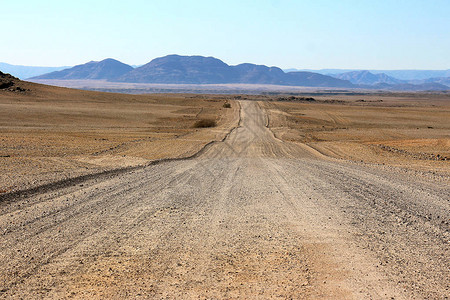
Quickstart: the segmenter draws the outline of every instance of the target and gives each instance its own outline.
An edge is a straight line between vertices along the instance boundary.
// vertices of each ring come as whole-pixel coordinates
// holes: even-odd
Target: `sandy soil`
[[[400,94],[321,96],[315,98],[316,102],[291,102],[265,101],[261,104],[268,110],[270,122],[270,128],[274,131],[275,135],[283,140],[307,144],[327,156],[365,163],[394,166],[428,172],[450,175],[450,96],[443,94],[418,94]]]
[[[195,153],[210,141],[221,140],[230,129],[237,124],[239,106],[230,99],[231,109],[222,108],[227,96],[157,95],[129,95],[93,92],[66,89],[21,82],[20,84],[29,91],[22,93],[0,90],[0,194],[35,187],[55,181],[113,169],[146,164],[151,161],[163,158],[187,157]],[[218,127],[197,129],[192,127],[196,121],[204,118],[217,120]]]
[[[394,167],[384,170],[326,157],[309,146],[278,140],[266,126],[268,120],[257,102],[242,101],[240,126],[231,132],[224,141],[211,144],[195,158],[162,163],[111,176],[89,178],[81,183],[50,187],[45,190],[0,202],[0,225],[2,242],[0,246],[0,296],[4,298],[102,298],[106,299],[139,298],[213,299],[220,298],[269,299],[443,299],[449,295],[449,226],[450,212],[448,178],[442,175],[442,181],[436,181],[430,174],[410,172]]]

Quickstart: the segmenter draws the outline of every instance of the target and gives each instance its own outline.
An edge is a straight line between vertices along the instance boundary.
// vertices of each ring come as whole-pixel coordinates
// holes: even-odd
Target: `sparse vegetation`
[[[229,102],[225,102],[223,105],[224,108],[231,108],[231,104]]]
[[[269,110],[270,126],[277,136],[307,144],[322,152],[334,157],[387,165],[401,165],[409,169],[429,170],[435,173],[438,169],[448,175],[448,166],[444,165],[450,160],[448,132],[449,122],[443,121],[449,112],[449,96],[445,94],[407,93],[403,94],[395,93],[374,94],[366,93],[363,98],[360,94],[348,95],[320,95],[315,102],[289,101],[285,95],[286,101],[261,102],[265,108]],[[419,110],[421,117],[417,118]]]
[[[278,101],[300,101],[315,102],[316,100],[314,98],[310,97],[299,97],[292,96],[288,97],[280,97],[275,100]]]
[[[193,127],[196,128],[208,128],[217,126],[217,124],[215,120],[211,119],[201,119],[197,121],[196,121]]]
[[[81,91],[36,84],[15,79],[11,79],[15,84],[11,87],[0,90],[0,121],[3,125],[0,140],[0,164],[2,171],[0,175],[0,189],[11,191],[33,187],[37,185],[104,170],[140,164],[146,161],[170,157],[182,157],[199,150],[205,143],[221,133],[209,132],[218,127],[199,129],[193,128],[194,123],[201,119],[215,119],[220,114],[220,125],[223,129],[232,127],[239,113],[235,110],[222,108],[223,104],[226,100],[223,95],[164,94],[134,95],[102,93],[90,91]],[[17,87],[26,88],[26,92],[8,91]],[[179,140],[178,136],[188,136]],[[231,99],[227,101],[234,105]]]

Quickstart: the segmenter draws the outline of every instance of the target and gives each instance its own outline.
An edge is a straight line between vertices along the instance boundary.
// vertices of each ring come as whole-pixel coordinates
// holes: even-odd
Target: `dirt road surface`
[[[81,183],[14,199],[3,199],[0,205],[0,298],[102,298],[115,299],[130,298],[211,299],[230,298],[263,299],[275,298],[286,299],[442,299],[449,296],[449,228],[450,212],[448,178],[439,178],[393,169],[388,170],[324,157],[308,147],[280,141],[266,127],[265,113],[256,102],[241,101],[241,123],[224,141],[211,144],[195,158],[166,162],[112,176],[94,177]]]

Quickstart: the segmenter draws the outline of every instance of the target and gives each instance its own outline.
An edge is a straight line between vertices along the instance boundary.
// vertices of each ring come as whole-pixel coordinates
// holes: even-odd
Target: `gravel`
[[[7,298],[240,298],[266,298],[397,299],[423,298],[442,299],[449,296],[449,247],[450,193],[447,185],[418,174],[324,158],[312,149],[277,140],[266,126],[266,117],[256,102],[242,101],[241,124],[224,141],[211,144],[201,154],[190,159],[167,162],[99,177],[92,176],[57,187],[37,190],[0,203],[0,298]]]

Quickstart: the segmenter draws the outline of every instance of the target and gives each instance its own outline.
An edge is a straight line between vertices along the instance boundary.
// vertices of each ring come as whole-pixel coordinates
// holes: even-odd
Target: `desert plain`
[[[225,95],[161,94],[131,95],[85,91],[21,82],[22,90],[0,90],[0,298],[58,298],[109,299],[136,298],[217,299],[221,298],[266,299],[443,299],[449,296],[450,144],[450,95],[443,93],[355,93],[329,92],[288,95]],[[213,120],[216,126],[203,128],[195,125],[198,120]]]
[[[20,84],[26,88],[31,87],[29,92],[15,92],[1,91],[1,147],[0,158],[2,169],[0,186],[3,193],[30,188],[71,177],[124,167],[142,165],[158,159],[188,157],[199,151],[201,147],[210,142],[222,139],[226,133],[237,121],[238,106],[234,105],[229,110],[222,107],[227,100],[223,97],[210,97],[190,95],[135,95],[100,93],[39,85],[24,82]],[[202,130],[194,128],[195,122],[203,119],[214,120],[218,123],[217,127]]]

